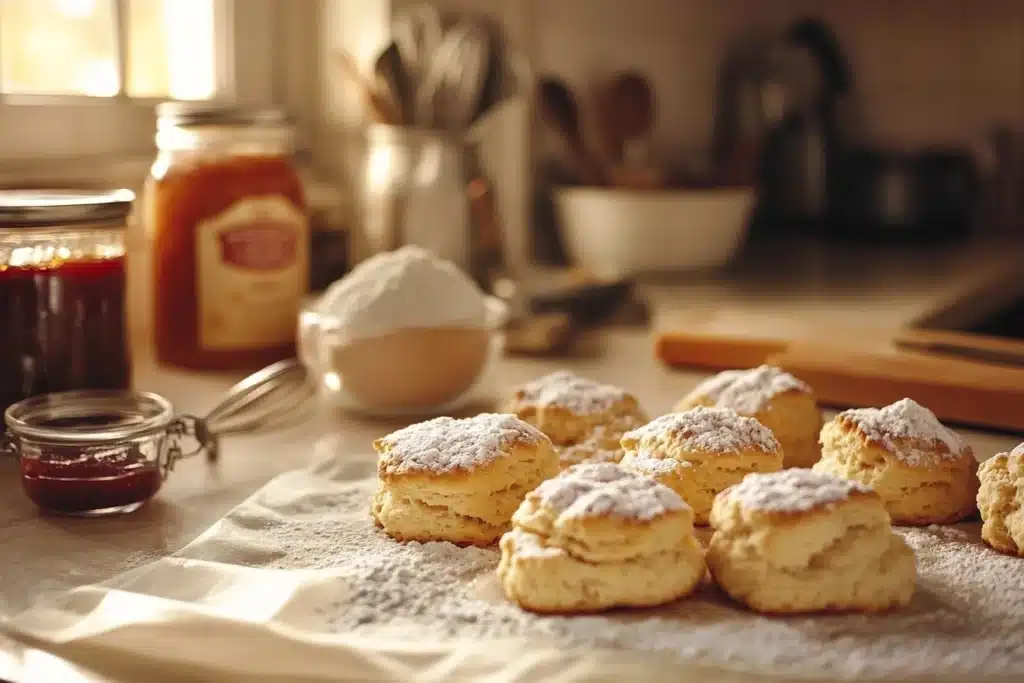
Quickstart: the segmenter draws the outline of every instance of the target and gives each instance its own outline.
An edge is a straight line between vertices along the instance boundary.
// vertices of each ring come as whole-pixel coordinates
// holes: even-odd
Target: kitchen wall
[[[512,39],[527,53],[538,73],[555,72],[583,94],[604,74],[624,67],[643,69],[652,80],[660,99],[654,147],[670,157],[707,147],[711,135],[718,64],[728,44],[750,32],[777,31],[802,15],[815,15],[832,24],[852,65],[865,132],[873,141],[905,148],[930,143],[968,144],[985,151],[988,131],[995,123],[1024,126],[1024,2],[1018,0],[703,0],[439,0],[435,4],[447,9],[483,11],[502,18]],[[347,42],[365,50],[387,30],[380,22],[391,9],[420,0],[329,0],[328,20],[320,24],[335,42],[344,32],[357,37]],[[337,124],[353,106],[338,100],[336,79],[325,84],[325,116]],[[540,155],[556,149],[557,142],[542,130],[535,141]],[[378,24],[359,30],[355,14],[366,17],[374,13]]]

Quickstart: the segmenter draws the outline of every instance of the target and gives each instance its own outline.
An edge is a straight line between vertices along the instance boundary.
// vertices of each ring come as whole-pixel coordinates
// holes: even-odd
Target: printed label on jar
[[[220,214],[198,224],[196,231],[200,345],[204,348],[214,350],[239,350],[264,348],[284,345],[294,341],[298,310],[308,282],[309,232],[307,217],[287,199],[277,196],[250,198],[237,202]]]

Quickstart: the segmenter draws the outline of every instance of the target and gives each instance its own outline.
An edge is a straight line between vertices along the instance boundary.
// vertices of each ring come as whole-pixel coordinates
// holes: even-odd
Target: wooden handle
[[[928,407],[942,420],[982,427],[1024,431],[1024,370],[1008,368],[907,352],[877,353],[859,352],[841,348],[794,344],[781,353],[768,358],[768,362],[788,371],[811,385],[822,404],[840,408],[885,405],[908,396]]]
[[[787,342],[776,339],[740,338],[710,334],[678,334],[664,333],[655,339],[655,356],[670,367],[694,367],[717,370],[755,367],[765,362],[771,356],[786,350]]]
[[[388,93],[381,91],[377,84],[372,81],[363,74],[351,53],[344,50],[337,50],[334,54],[334,61],[341,69],[344,76],[359,89],[364,99],[370,116],[375,122],[395,125],[402,123],[402,114],[399,106]]]

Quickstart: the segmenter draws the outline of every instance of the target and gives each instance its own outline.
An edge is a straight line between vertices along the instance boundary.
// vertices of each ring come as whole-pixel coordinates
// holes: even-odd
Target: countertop
[[[331,431],[342,434],[340,457],[368,453],[373,440],[399,425],[325,411],[312,425],[260,438],[233,437],[224,444],[222,461],[212,468],[199,458],[180,462],[156,500],[136,513],[121,518],[79,519],[41,516],[20,491],[16,462],[10,459],[0,460],[0,545],[5,551],[0,559],[0,612],[8,614],[25,608],[40,595],[102,580],[181,548],[276,474],[308,464],[317,436]],[[679,311],[726,305],[775,310],[792,315],[841,316],[862,315],[881,316],[896,326],[927,315],[966,292],[991,291],[994,282],[1004,280],[1021,261],[1024,251],[988,247],[969,252],[934,254],[923,260],[873,258],[868,261],[853,252],[825,257],[790,251],[787,257],[803,264],[800,271],[790,266],[788,279],[779,275],[779,260],[748,269],[744,280],[722,276],[669,282],[645,282],[640,289],[654,304],[654,326],[666,326]],[[650,414],[661,414],[702,378],[702,373],[669,371],[654,360],[649,331],[611,329],[594,335],[586,356],[570,360],[502,359],[494,369],[489,396],[497,398],[516,384],[556,369],[567,368],[595,379],[622,385],[636,393]],[[238,377],[201,375],[165,370],[144,362],[137,365],[137,386],[167,395],[180,411],[203,415]],[[980,459],[1011,448],[1021,439],[1006,435],[964,431]],[[0,678],[4,670],[4,645],[0,642]]]

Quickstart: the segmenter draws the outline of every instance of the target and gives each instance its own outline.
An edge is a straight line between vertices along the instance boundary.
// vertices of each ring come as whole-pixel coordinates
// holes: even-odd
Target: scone
[[[979,469],[980,487],[977,498],[977,504],[983,523],[981,535],[984,542],[999,551],[1024,557],[1024,442],[1011,452],[997,455],[981,464]]]
[[[810,467],[820,458],[820,450],[818,440],[823,421],[814,393],[810,386],[793,376],[775,367],[764,365],[754,369],[725,371],[701,383],[677,404],[674,410],[679,413],[698,406],[714,406],[732,409],[739,414],[755,418],[772,431],[782,446],[784,453],[784,467]]]
[[[650,479],[628,472],[615,463],[596,463],[573,466],[529,493],[513,517],[514,529],[502,536],[498,575],[506,596],[524,609],[542,613],[571,613],[594,612],[619,607],[653,606],[672,601],[692,592],[705,574],[703,550],[693,535],[692,511],[673,491]]]
[[[752,474],[717,497],[710,517],[714,531],[706,557],[713,579],[731,598],[759,612],[785,614],[830,611],[880,611],[908,604],[914,592],[916,573],[915,556],[902,537],[893,532],[882,500],[864,484],[808,469],[791,469],[769,474]]]
[[[373,500],[371,512],[377,524],[390,536],[400,541],[448,541],[456,544],[485,546],[494,543],[508,529],[512,515],[529,491],[559,472],[558,458],[548,437],[512,415],[482,414],[468,419],[441,417],[404,428],[373,442],[378,454],[378,474],[380,487]]]
[[[603,384],[577,376],[567,371],[558,371],[518,387],[506,410],[539,429],[550,437],[560,455],[563,468],[586,462],[617,462],[623,457],[619,439],[626,432],[647,422],[648,418],[635,397],[618,386]]]
[[[958,435],[940,423],[932,412],[910,399],[905,399],[880,409],[870,408],[849,410],[841,413],[821,431],[822,458],[813,468],[867,484],[882,498],[894,524],[921,525],[954,523],[974,513],[978,491],[977,462],[969,445]]]
[[[784,457],[782,447],[770,430],[753,418],[739,415],[730,409],[698,407],[686,412],[668,414],[622,436],[622,445],[626,452],[621,464],[628,469],[653,478],[671,488],[694,510],[695,524],[707,525],[714,497],[728,487],[741,481],[747,473],[778,471],[782,466]]]

